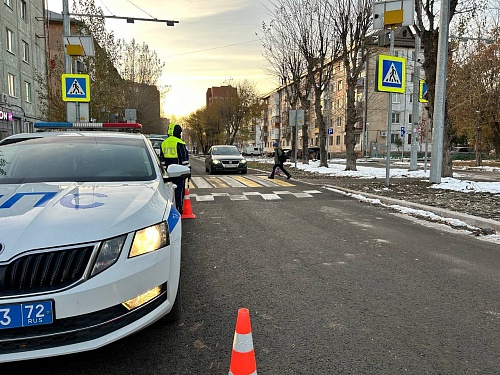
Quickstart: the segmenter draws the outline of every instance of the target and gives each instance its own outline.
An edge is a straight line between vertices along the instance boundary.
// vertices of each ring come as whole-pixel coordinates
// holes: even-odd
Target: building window
[[[395,124],[399,124],[400,122],[400,115],[399,113],[393,112],[392,115],[392,123]]]
[[[27,42],[23,41],[22,42],[22,46],[23,56],[22,58],[24,62],[28,63],[30,62],[29,55],[29,46]]]
[[[20,3],[20,15],[21,19],[26,20],[27,9],[27,5],[25,0],[21,0]]]
[[[337,127],[341,127],[342,125],[342,117],[338,117],[337,120]]]
[[[337,135],[336,138],[336,144],[337,146],[341,144],[341,139],[340,135]]]
[[[12,8],[12,0],[4,0],[4,3],[11,8]]]
[[[337,100],[337,109],[342,109],[343,105],[343,102],[341,98]]]
[[[11,97],[15,97],[16,96],[15,85],[15,77],[14,75],[9,73],[7,77],[8,79],[8,93]]]
[[[391,134],[391,143],[397,143],[400,138],[400,135],[398,134]]]
[[[13,48],[13,32],[9,29],[7,27],[6,32],[6,48],[8,52],[14,53]]]
[[[401,102],[400,95],[397,93],[392,93],[392,103],[399,104]]]
[[[32,102],[32,92],[31,83],[27,82],[24,82],[25,90],[25,102],[30,103]]]
[[[412,124],[412,115],[410,112],[409,117],[409,123]]]
[[[410,94],[409,97],[410,104],[411,103],[413,102],[413,94]]]
[[[338,80],[337,85],[337,91],[338,91],[342,90],[343,84],[342,80]]]

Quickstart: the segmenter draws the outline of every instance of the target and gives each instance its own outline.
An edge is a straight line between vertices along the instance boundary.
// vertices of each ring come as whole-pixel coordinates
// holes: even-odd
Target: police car
[[[175,164],[164,170],[151,144],[142,134],[115,130],[140,131],[141,124],[36,123],[35,128],[47,131],[13,135],[0,142],[0,362],[6,362],[67,354],[98,348],[131,334],[161,319],[165,321],[179,319],[180,310],[181,216],[175,208],[173,179],[189,177],[189,168]]]

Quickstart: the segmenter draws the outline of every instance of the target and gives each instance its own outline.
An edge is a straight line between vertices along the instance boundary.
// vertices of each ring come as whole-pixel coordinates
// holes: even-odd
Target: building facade
[[[3,0],[0,6],[0,131],[0,139],[16,133],[33,131],[33,123],[41,119],[40,102],[37,92],[45,85],[46,75],[45,35],[44,26],[44,0]]]
[[[411,137],[416,136],[422,148],[423,141],[419,126],[412,126],[412,114],[413,100],[418,100],[418,93],[413,93],[415,41],[414,34],[410,27],[402,27],[396,30],[394,55],[406,58],[406,82],[404,94],[392,94],[391,134],[387,135],[388,107],[388,93],[375,91],[376,63],[379,54],[389,55],[389,46],[379,46],[379,39],[385,37],[384,33],[374,36],[372,49],[361,76],[356,84],[356,121],[354,133],[356,142],[355,150],[359,156],[368,156],[375,157],[385,155],[387,150],[387,136],[391,137],[391,153],[398,152],[410,154],[411,148]],[[329,157],[345,157],[345,131],[347,98],[345,70],[341,61],[333,62],[333,73],[330,81],[321,98],[323,115],[325,119],[327,132],[327,151]],[[280,87],[261,98],[267,108],[262,115],[262,134],[264,153],[272,153],[272,143],[278,141],[284,149],[291,148],[292,137],[291,132],[295,131],[290,125],[288,117],[289,106],[285,94],[286,87]],[[319,125],[312,105],[308,108],[302,108],[305,114],[304,122],[308,130],[308,146],[311,157],[319,157],[319,146],[320,142]],[[427,116],[425,109],[419,102],[419,118],[416,122],[421,123]],[[303,142],[302,131],[298,130],[298,150],[302,149]],[[424,61],[423,52],[419,52],[418,65]],[[311,94],[310,103],[314,103],[314,94]],[[416,130],[414,136],[411,130]]]

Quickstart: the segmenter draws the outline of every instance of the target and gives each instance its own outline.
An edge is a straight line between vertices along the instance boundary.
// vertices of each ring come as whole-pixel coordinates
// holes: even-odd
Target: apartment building
[[[37,93],[41,88],[39,82],[45,85],[46,69],[44,19],[44,0],[2,0],[0,8],[0,139],[16,133],[33,131],[33,123],[41,119],[40,102]]]
[[[358,155],[377,156],[385,155],[387,136],[391,137],[391,152],[399,151],[409,153],[411,149],[411,136],[417,136],[422,141],[417,127],[417,134],[412,135],[412,112],[413,100],[418,100],[418,93],[413,93],[413,81],[415,45],[414,33],[412,27],[401,27],[395,31],[395,55],[406,58],[406,85],[405,94],[392,94],[391,134],[387,135],[388,105],[389,94],[375,91],[376,62],[379,54],[389,54],[389,45],[379,45],[379,39],[386,39],[383,31],[372,35],[373,48],[361,76],[356,84],[356,98],[357,120],[355,126],[356,151]],[[347,97],[346,92],[346,76],[342,61],[335,61],[332,77],[321,98],[323,115],[325,119],[327,132],[327,149],[330,157],[345,157],[345,129]],[[261,98],[267,108],[262,117],[262,133],[264,152],[272,152],[272,142],[277,141],[285,148],[291,148],[291,132],[295,130],[290,127],[288,119],[289,106],[286,99],[285,91],[288,87],[282,86]],[[319,147],[319,127],[313,106],[304,109],[305,115],[304,121],[308,131],[308,147],[312,155],[318,155]],[[419,120],[427,117],[424,108],[419,104]],[[302,133],[298,131],[298,148],[301,149],[303,144]],[[423,61],[423,51],[418,57],[420,65]],[[314,97],[312,93],[310,102],[314,103]],[[423,79],[423,70],[419,70],[421,75]]]

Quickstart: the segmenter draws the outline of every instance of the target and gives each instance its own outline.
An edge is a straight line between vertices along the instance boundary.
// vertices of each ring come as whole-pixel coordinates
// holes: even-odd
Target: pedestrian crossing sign
[[[406,73],[406,59],[401,57],[386,55],[379,55],[377,62],[376,91],[398,93],[405,93]]]
[[[78,102],[90,102],[90,80],[89,75],[85,74],[62,74],[62,95],[63,101]]]

